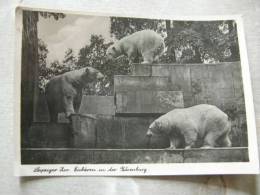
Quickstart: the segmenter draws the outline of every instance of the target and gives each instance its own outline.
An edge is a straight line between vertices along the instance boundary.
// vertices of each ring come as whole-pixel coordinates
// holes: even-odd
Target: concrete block
[[[79,114],[85,115],[86,114],[97,114],[110,115],[114,115],[115,113],[114,96],[99,96],[87,95],[83,95],[81,103],[79,110]]]
[[[210,68],[214,66],[208,65],[209,66],[201,64],[197,64],[195,65],[184,66],[187,68],[189,67],[191,76],[191,78],[195,78],[200,79],[207,78],[209,77],[208,73],[209,75],[208,70]]]
[[[72,135],[71,133],[71,129],[69,124],[51,123],[41,122],[37,122],[39,123],[33,123],[31,127],[30,127],[27,132],[27,136],[23,139],[26,139],[23,144],[22,147],[28,147],[41,148],[50,147],[54,148],[63,147],[69,147],[70,145],[70,139]]]
[[[96,120],[97,120],[94,116],[88,115],[84,115],[74,114],[71,116],[72,134],[72,147],[76,147],[95,148],[96,146],[96,133],[97,135],[96,128]]]
[[[65,116],[65,113],[59,113],[58,116],[58,123],[70,123],[69,119]]]
[[[169,67],[170,77],[171,85],[175,87],[172,87],[177,90],[177,89],[181,91],[186,95],[191,95],[191,77],[190,68],[189,66],[179,65],[177,66],[171,66]]]
[[[181,91],[126,91],[124,92],[117,92],[116,95],[116,114],[120,114],[121,113],[125,114],[142,113],[166,113],[171,110],[175,108],[184,108],[183,95]]]
[[[116,93],[122,91],[135,91],[140,90],[138,91],[145,90],[167,90],[171,89],[171,86],[169,85],[169,81],[168,77],[164,77],[158,76],[160,77],[151,76],[153,77],[145,76],[131,76],[118,75],[114,76],[114,90]]]
[[[150,142],[150,144],[146,133],[149,126],[156,117],[124,117],[102,116],[98,116],[97,125],[96,127],[97,131],[97,139],[96,148],[112,148],[125,149],[123,148],[131,149],[136,148],[134,149],[151,148],[164,148],[169,147],[169,141],[166,137],[160,136],[154,136]]]
[[[133,64],[133,71],[132,75],[135,76],[151,76],[152,74],[152,65],[146,64]]]

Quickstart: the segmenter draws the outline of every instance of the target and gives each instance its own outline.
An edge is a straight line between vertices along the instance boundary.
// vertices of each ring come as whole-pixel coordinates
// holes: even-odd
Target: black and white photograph
[[[63,12],[19,8],[16,15],[17,35],[17,64],[19,68],[16,87],[19,92],[17,108],[19,112],[17,128],[18,144],[18,175],[162,175],[227,174],[254,173],[259,165],[255,138],[256,133],[252,95],[242,22],[239,17],[178,18],[174,19],[98,14]]]

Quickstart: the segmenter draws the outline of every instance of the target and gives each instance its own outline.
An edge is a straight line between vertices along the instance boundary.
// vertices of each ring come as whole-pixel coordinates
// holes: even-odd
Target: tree
[[[164,32],[166,31],[165,20],[157,20],[138,18],[133,18],[115,17],[111,17],[111,26],[110,30],[112,35],[117,39],[120,39],[135,32],[146,29],[150,29],[155,31],[164,36]]]
[[[52,17],[56,20],[61,19],[59,18],[64,18],[66,15],[64,13],[60,13],[46,12],[38,12],[40,16],[42,16],[44,18],[51,18]]]
[[[210,61],[215,62],[220,61],[236,61],[240,60],[239,56],[237,36],[237,32],[234,21],[174,21],[167,21],[167,34],[166,45],[173,47],[174,51],[179,50],[181,54],[179,62],[201,63]],[[191,52],[186,51],[191,49]],[[226,51],[230,50],[230,52]],[[229,55],[225,54],[229,53]]]
[[[122,57],[116,60],[107,60],[106,56],[106,52],[107,48],[113,43],[105,43],[105,42],[104,38],[100,35],[91,35],[90,42],[90,44],[85,46],[84,47],[80,49],[78,56],[77,67],[80,68],[88,66],[98,69],[100,71],[106,76],[106,80],[100,84],[99,89],[94,89],[93,87],[90,89],[85,90],[89,93],[101,95],[112,95],[113,93],[113,87],[114,75],[121,74],[121,75],[128,74],[130,70],[130,66],[127,58],[126,57]]]
[[[65,53],[64,60],[62,61],[64,66],[68,67],[70,69],[75,69],[77,61],[76,56],[75,58],[74,53],[72,49],[70,48],[69,47]]]
[[[167,50],[165,54],[161,57],[160,61],[166,63],[208,63],[208,62],[212,63],[220,61],[239,61],[239,51],[238,46],[236,25],[234,21],[182,21],[160,20],[133,18],[127,18],[111,17],[111,32],[112,36],[118,39],[143,29],[151,29],[165,36],[165,43]]]
[[[40,92],[43,92],[45,88],[46,82],[48,81],[47,79],[49,76],[49,68],[48,70],[46,59],[47,61],[47,56],[49,52],[46,45],[43,40],[39,39],[38,40],[38,56],[39,70],[38,81],[38,85]]]

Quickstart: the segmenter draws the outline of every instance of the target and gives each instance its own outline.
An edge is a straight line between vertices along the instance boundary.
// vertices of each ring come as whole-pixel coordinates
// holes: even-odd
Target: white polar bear
[[[67,72],[61,75],[55,76],[47,83],[45,91],[46,98],[50,116],[50,122],[57,122],[58,118],[58,113],[64,112],[67,118],[68,117],[75,112],[75,108],[77,110],[81,101],[82,95],[82,88],[86,87],[90,83],[92,83],[103,79],[104,75],[96,69],[92,67],[87,67]]]
[[[204,148],[220,146],[223,147],[231,147],[231,142],[229,138],[229,134],[231,130],[231,124],[229,120],[227,115],[215,106],[206,104],[202,104],[191,107],[180,109],[175,109],[169,112],[155,120],[149,127],[147,132],[147,136],[151,136],[154,134],[160,134],[167,135],[170,140],[170,149],[174,149],[182,146],[186,148],[198,147],[198,146],[199,141],[203,143],[199,145]]]
[[[147,64],[155,62],[159,60],[159,58],[163,53],[165,49],[164,39],[159,34],[152,30],[143,30],[134,33],[121,39],[109,47],[106,52],[108,59],[116,58],[122,55],[127,55],[130,64],[134,63],[136,59],[140,54],[143,58],[143,64]]]

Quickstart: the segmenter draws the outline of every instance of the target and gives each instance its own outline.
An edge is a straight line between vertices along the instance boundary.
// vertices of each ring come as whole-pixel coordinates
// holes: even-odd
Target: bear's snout
[[[106,57],[107,60],[112,60],[113,58],[113,56],[111,54],[107,54]]]
[[[97,80],[103,80],[104,79],[104,75],[102,73],[98,73],[97,76]]]
[[[150,128],[149,128],[146,134],[147,137],[152,137],[153,134]]]

